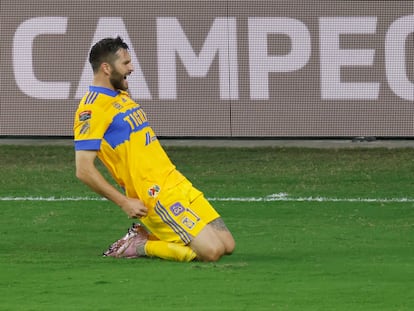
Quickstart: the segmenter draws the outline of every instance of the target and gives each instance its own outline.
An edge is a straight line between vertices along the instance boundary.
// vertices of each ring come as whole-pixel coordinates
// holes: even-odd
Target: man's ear
[[[108,63],[105,62],[101,64],[101,68],[103,72],[107,75],[110,75],[112,70],[111,67],[112,66]]]

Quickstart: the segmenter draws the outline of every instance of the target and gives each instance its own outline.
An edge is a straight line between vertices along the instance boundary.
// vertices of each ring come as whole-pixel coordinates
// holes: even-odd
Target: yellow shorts
[[[210,222],[221,217],[200,191],[193,187],[190,181],[186,180],[174,187],[161,192],[154,208],[150,208],[146,217],[141,218],[141,222],[158,238],[164,241],[177,243],[186,245]]]

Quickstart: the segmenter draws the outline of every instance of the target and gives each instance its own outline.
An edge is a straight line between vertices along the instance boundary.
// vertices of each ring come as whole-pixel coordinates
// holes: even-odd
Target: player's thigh
[[[225,246],[225,250],[226,254],[231,254],[233,251],[235,247],[235,241],[232,234],[231,233],[225,224],[222,218],[218,218],[211,222],[210,222],[208,226],[211,226],[215,232],[217,236]]]
[[[197,255],[200,260],[213,261],[217,260],[226,253],[226,249],[224,244],[219,237],[215,231],[210,225],[206,225],[196,237],[194,237],[190,244],[190,246],[194,251]]]
[[[219,214],[199,190],[193,187],[192,192],[192,201],[190,207],[197,214],[208,224],[199,235],[195,238],[196,242],[192,243],[193,247],[202,248],[204,244],[207,249],[213,247],[221,249],[224,245],[224,252],[228,254],[232,252],[235,246],[234,238],[222,219]]]
[[[171,242],[183,244],[189,244],[194,237],[196,237],[211,220],[219,216],[212,207],[206,206],[204,201],[198,199],[203,196],[201,192],[194,191],[190,182],[185,182],[162,193],[154,208],[149,210],[147,216],[140,219],[150,231],[161,240]],[[193,201],[197,201],[197,205],[193,206]]]

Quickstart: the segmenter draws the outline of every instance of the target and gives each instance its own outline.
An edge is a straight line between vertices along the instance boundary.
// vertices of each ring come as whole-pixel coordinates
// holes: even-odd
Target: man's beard
[[[124,79],[125,76],[115,70],[116,71],[113,71],[110,78],[110,82],[114,89],[118,89],[120,90],[127,91],[127,87],[125,86]]]

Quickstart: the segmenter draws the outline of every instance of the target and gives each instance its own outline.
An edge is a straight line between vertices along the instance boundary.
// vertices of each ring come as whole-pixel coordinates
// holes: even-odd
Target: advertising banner
[[[356,136],[409,137],[414,135],[414,1],[408,1],[97,1],[20,1],[2,0],[0,6],[0,91],[0,136],[72,136],[73,113],[92,80],[92,71],[88,62],[88,54],[92,44],[105,37],[119,35],[128,43],[135,72],[128,78],[131,96],[143,106],[156,133],[163,137],[352,137]]]

